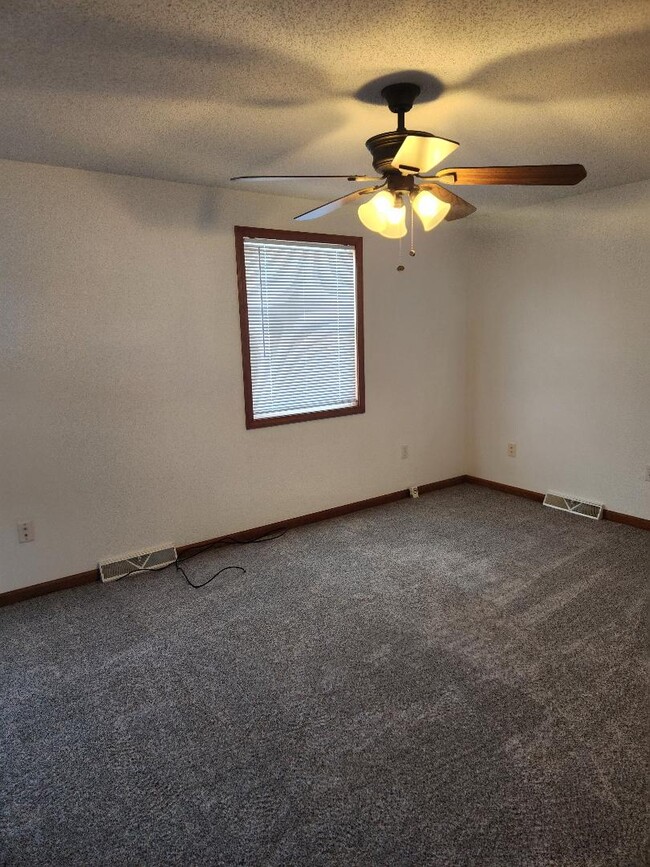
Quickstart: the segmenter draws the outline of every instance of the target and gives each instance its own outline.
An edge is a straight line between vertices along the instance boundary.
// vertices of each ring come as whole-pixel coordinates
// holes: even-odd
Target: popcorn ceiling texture
[[[202,592],[190,589],[174,570],[58,593],[1,610],[0,747],[4,768],[0,780],[0,863],[8,865],[252,865],[496,867],[628,867],[644,864],[646,721],[643,622],[650,535],[642,531],[555,512],[518,498],[465,485],[290,532],[275,542],[220,550],[191,562],[194,581],[226,564],[241,563],[248,573],[225,573]]]
[[[648,21],[646,0],[595,4],[591,1],[457,0],[437,4],[380,0],[354,2],[172,0],[166,3],[125,0],[8,0],[0,10],[0,157],[173,180],[225,185],[233,174],[365,172],[371,167],[364,139],[394,126],[394,117],[376,102],[380,86],[367,88],[375,79],[406,70],[424,86],[424,101],[412,111],[410,125],[459,140],[462,146],[450,160],[461,165],[561,162],[584,162],[590,176],[578,189],[472,189],[470,199],[481,207],[523,203],[640,180],[648,176],[647,90]],[[266,186],[264,191],[311,197],[340,193],[341,183]]]

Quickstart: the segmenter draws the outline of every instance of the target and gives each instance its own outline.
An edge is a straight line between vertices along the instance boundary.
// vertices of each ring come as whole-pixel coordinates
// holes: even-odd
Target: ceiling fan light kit
[[[413,224],[413,214],[417,215],[425,232],[431,231],[444,220],[451,221],[471,215],[476,208],[443,185],[575,185],[586,177],[586,170],[579,164],[558,165],[445,168],[432,175],[426,174],[455,151],[460,143],[422,131],[405,129],[405,114],[410,111],[421,89],[417,84],[406,82],[388,85],[380,91],[390,110],[398,116],[397,129],[373,136],[366,141],[377,177],[349,173],[345,175],[241,176],[230,179],[234,181],[316,178],[341,178],[353,183],[375,181],[375,185],[360,189],[296,216],[295,220],[304,221],[319,218],[346,204],[371,196],[358,206],[358,216],[363,226],[385,238],[400,239],[407,234],[407,204],[411,209],[411,232]]]

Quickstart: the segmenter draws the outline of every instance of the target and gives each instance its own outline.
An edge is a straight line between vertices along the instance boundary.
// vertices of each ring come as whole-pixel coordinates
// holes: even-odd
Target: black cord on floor
[[[250,539],[241,539],[234,536],[227,536],[207,544],[188,546],[187,550],[198,547],[198,550],[181,558],[177,558],[181,563],[191,559],[209,550],[229,544],[247,545],[276,540],[286,534],[289,528],[282,528],[274,534],[269,533]]]
[[[273,534],[268,533],[251,539],[240,539],[234,536],[224,537],[206,545],[198,546],[198,550],[181,558],[177,556],[174,562],[177,572],[181,573],[189,585],[195,589],[200,589],[206,586],[227,570],[236,570],[246,575],[246,569],[240,566],[227,566],[222,568],[202,583],[196,584],[191,581],[181,564],[212,549],[231,544],[247,545],[273,541],[285,535],[289,528],[285,528]],[[149,568],[145,567],[128,573],[129,576],[137,573],[162,571],[160,568]],[[188,546],[191,548],[196,546]]]
[[[228,570],[238,570],[245,575],[246,569],[239,566],[225,566],[205,581],[199,584],[194,584],[190,579],[183,568],[179,564],[178,559],[175,563],[177,572],[180,571],[188,584],[195,589],[200,589],[204,587],[224,572]]]

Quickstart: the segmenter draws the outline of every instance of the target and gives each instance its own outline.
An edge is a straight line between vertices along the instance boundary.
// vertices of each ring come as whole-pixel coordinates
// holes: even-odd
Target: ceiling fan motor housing
[[[381,133],[369,138],[366,142],[366,146],[372,155],[373,167],[378,173],[397,172],[391,164],[404,140],[409,135],[416,135],[422,137],[434,137],[432,133],[420,131],[406,130],[401,131],[393,131]]]

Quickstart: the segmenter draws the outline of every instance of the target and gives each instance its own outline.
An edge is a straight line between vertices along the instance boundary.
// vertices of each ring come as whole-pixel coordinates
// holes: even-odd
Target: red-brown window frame
[[[238,226],[234,226],[235,241],[244,387],[246,428],[251,429],[365,413],[365,387],[363,321],[363,241],[361,237]],[[244,248],[244,238],[265,238],[273,240],[286,240],[343,245],[353,247],[355,251],[357,376],[358,401],[355,406],[259,419],[255,419],[253,413],[253,400],[250,353],[250,342]]]

